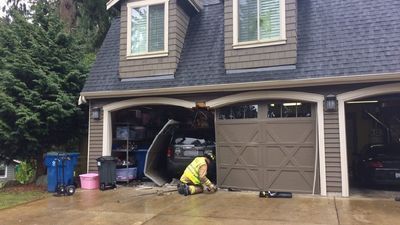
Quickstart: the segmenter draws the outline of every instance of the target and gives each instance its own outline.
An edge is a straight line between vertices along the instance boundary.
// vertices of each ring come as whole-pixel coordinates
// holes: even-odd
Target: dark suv
[[[361,154],[353,156],[355,157],[353,164],[354,174],[356,181],[363,185],[400,185],[400,145],[388,145],[379,144],[375,145],[366,146],[364,150]]]
[[[209,151],[215,155],[215,146],[214,133],[213,129],[203,128],[195,128],[197,129],[189,128],[179,128],[174,131],[169,144],[166,150],[167,152],[167,168],[170,178],[180,178],[184,171],[187,165],[189,165],[195,157],[202,156]],[[209,167],[207,174],[207,177],[211,179],[211,180],[215,180],[215,161]]]

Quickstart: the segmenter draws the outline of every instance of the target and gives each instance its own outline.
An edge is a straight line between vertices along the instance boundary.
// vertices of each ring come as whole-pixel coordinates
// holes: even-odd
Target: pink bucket
[[[82,174],[78,176],[80,176],[81,186],[82,189],[98,189],[99,187],[99,178],[98,174],[94,173],[88,173],[86,174]]]

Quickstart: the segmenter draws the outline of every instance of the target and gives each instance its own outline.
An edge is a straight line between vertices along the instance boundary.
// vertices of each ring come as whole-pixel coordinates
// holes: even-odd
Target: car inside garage
[[[400,94],[394,94],[392,95],[385,95],[365,98],[346,102],[345,106],[346,120],[347,149],[350,192],[352,194],[375,193],[379,194],[381,190],[390,191],[397,190],[400,185]]]
[[[143,105],[122,109],[111,113],[112,135],[111,155],[117,158],[117,181],[124,181],[128,182],[134,179],[142,179],[149,178],[161,185],[170,181],[174,178],[178,178],[186,166],[195,156],[199,156],[205,153],[199,150],[211,145],[215,146],[214,121],[214,116],[212,112],[202,109],[190,109],[176,106],[160,105]],[[179,140],[180,147],[184,148],[181,155],[177,155],[174,147],[178,145],[177,140]],[[146,156],[148,159],[150,168],[145,168]],[[178,167],[171,167],[171,164],[176,165],[176,161],[180,162]],[[135,176],[132,168],[137,168]]]

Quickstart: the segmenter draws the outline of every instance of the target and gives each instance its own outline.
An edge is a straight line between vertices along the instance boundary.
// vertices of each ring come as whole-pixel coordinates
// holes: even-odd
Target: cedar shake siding
[[[232,5],[233,0],[226,0],[224,8],[224,16],[225,32],[224,36],[225,44],[225,68],[228,70],[240,69],[257,68],[290,65],[296,65],[297,47],[297,5],[296,0],[286,0],[286,40],[287,38],[286,44],[258,47],[239,49],[233,49],[233,3]]]
[[[135,1],[130,0],[122,4],[121,9],[121,18],[120,41],[120,50],[119,73],[119,78],[123,79],[126,78],[132,78],[153,76],[162,75],[173,75],[176,71],[184,41],[189,21],[189,17],[179,5],[178,7],[176,0],[169,0],[168,25],[168,56],[142,59],[127,59],[127,4]]]

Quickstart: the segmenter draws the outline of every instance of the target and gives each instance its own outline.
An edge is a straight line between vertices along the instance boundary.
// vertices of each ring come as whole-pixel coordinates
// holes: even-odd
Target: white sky
[[[5,15],[5,14],[2,10],[2,9],[6,4],[7,1],[5,0],[0,0],[0,17],[4,17]],[[30,2],[34,1],[35,0],[21,0],[21,2],[25,2],[25,4],[26,2],[28,9],[31,4]]]

